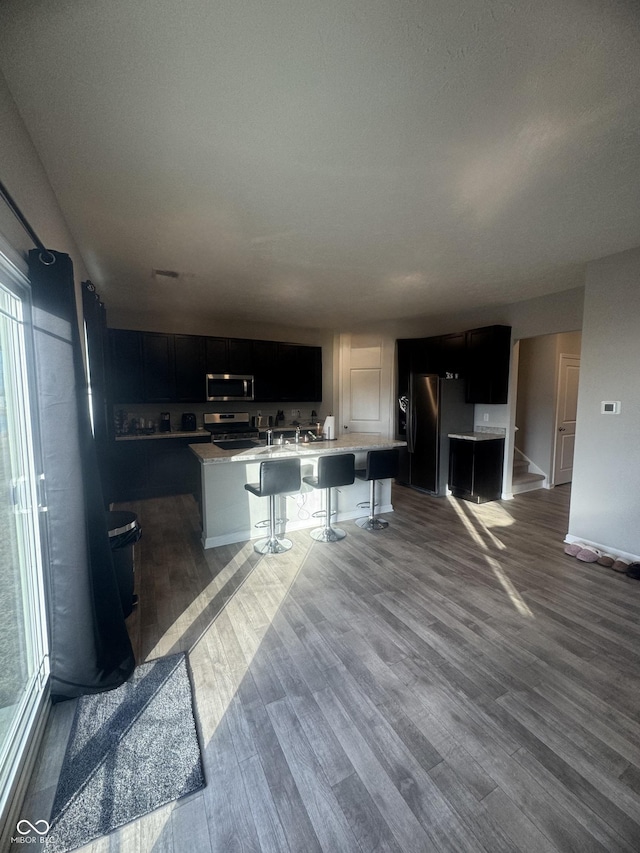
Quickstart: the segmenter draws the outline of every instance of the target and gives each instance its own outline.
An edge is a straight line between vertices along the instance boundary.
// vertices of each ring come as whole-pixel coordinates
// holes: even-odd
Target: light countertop
[[[484,441],[504,439],[506,435],[497,433],[472,431],[474,432],[468,432],[452,433],[448,434],[449,438],[459,439],[471,441]]]
[[[338,438],[333,441],[319,441],[306,443],[264,446],[254,447],[242,450],[225,450],[213,444],[198,444],[190,445],[191,450],[203,465],[233,462],[255,462],[275,458],[315,457],[332,453],[357,452],[406,446],[406,442],[389,439],[384,439],[361,433],[355,433]]]
[[[115,441],[131,441],[161,439],[203,437],[210,439],[210,433],[204,429],[197,429],[199,430],[183,431],[178,430],[169,432],[161,432],[157,431],[151,434],[141,434],[116,436]]]

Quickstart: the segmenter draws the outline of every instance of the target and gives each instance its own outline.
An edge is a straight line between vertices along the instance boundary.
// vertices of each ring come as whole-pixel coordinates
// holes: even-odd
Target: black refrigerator
[[[410,373],[407,392],[398,400],[397,439],[408,441],[406,451],[402,452],[398,481],[434,495],[445,495],[447,487],[449,456],[449,433],[473,431],[474,422],[474,405],[465,402],[465,381],[460,379],[443,379],[434,374]]]

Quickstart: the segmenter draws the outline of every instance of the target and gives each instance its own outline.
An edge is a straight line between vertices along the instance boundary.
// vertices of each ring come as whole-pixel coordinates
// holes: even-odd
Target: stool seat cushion
[[[324,489],[337,487],[345,485],[351,485],[354,481],[354,470],[355,456],[352,452],[343,454],[332,454],[319,457],[316,476],[305,476],[302,481],[316,489]]]
[[[260,483],[246,483],[244,488],[259,497],[299,492],[301,483],[300,468],[300,458],[291,458],[289,459],[268,460],[260,463]]]
[[[366,475],[362,478],[360,469],[355,473],[359,479],[372,480],[387,479],[396,477],[398,472],[399,462],[399,453],[397,448],[392,449],[374,450],[367,452]]]

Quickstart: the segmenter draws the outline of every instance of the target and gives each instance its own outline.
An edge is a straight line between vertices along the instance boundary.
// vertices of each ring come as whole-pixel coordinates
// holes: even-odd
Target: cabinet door
[[[205,373],[222,374],[229,372],[228,349],[228,342],[227,338],[208,337],[205,340]]]
[[[498,500],[501,496],[504,447],[504,438],[479,442],[476,448],[474,470],[474,497],[480,502]]]
[[[295,402],[317,402],[322,399],[321,382],[321,348],[303,345],[280,343],[278,349],[280,400]]]
[[[441,336],[439,344],[439,375],[443,377],[456,378],[465,378],[466,369],[466,337],[464,333]]]
[[[143,370],[145,402],[153,403],[157,402],[166,403],[174,401],[176,396],[175,376],[174,343],[173,335],[144,332],[142,336]]]
[[[110,477],[108,486],[109,502],[118,502],[142,499],[146,497],[148,466],[146,443],[142,441],[112,442],[111,456]]]
[[[228,371],[230,374],[245,375],[252,375],[254,367],[253,350],[253,341],[248,339],[228,339]]]
[[[205,398],[204,337],[190,335],[178,335],[174,336],[175,358],[176,399],[180,402],[203,402]]]
[[[454,496],[464,497],[472,495],[474,490],[474,442],[460,439],[450,439],[449,478],[449,487]]]
[[[263,402],[280,400],[280,366],[278,348],[278,343],[271,341],[253,341],[253,349],[255,364],[255,390],[254,394],[255,400]]]
[[[409,379],[412,367],[412,356],[414,344],[414,339],[397,339],[396,344],[397,372],[396,381],[396,390],[398,398],[408,395],[409,391]]]
[[[112,402],[118,404],[125,404],[143,402],[144,394],[141,354],[141,333],[137,331],[110,329],[108,331],[110,356],[108,373],[109,377],[110,397]]]
[[[467,364],[467,403],[503,404],[508,400],[508,383],[511,348],[511,326],[491,326],[467,331],[466,336]]]
[[[196,490],[198,476],[200,472],[199,465],[187,445],[202,442],[197,439],[188,439],[172,438],[149,441],[147,450],[149,459],[148,466],[147,497],[154,497],[191,493]]]

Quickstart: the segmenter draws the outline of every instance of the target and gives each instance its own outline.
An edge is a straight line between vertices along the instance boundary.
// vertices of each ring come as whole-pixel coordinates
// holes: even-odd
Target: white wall
[[[0,160],[3,183],[40,239],[48,248],[69,254],[73,260],[77,294],[80,294],[79,282],[88,278],[84,262],[69,231],[37,152],[27,132],[2,75],[0,73]],[[26,233],[4,203],[0,200],[0,235],[23,257],[34,246]]]
[[[633,555],[640,560],[640,380],[640,247],[590,263],[587,269],[576,441],[569,532],[570,536],[597,543],[612,550]],[[621,400],[621,413],[617,415],[601,415],[600,403],[604,400]]]
[[[582,329],[584,288],[580,287],[525,301],[499,305],[469,311],[462,308],[455,314],[390,321],[342,330],[356,332],[383,332],[393,339],[429,336],[458,332],[473,328],[496,324],[511,325],[514,340],[541,335]]]

